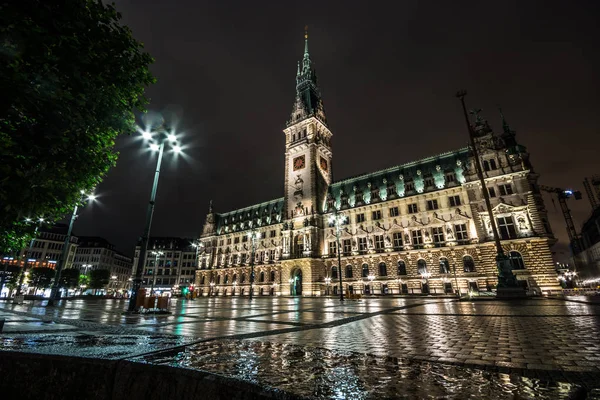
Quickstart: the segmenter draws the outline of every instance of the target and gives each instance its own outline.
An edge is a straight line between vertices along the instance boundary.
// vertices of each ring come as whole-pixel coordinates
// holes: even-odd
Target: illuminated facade
[[[27,249],[23,249],[20,256],[21,260],[21,264],[28,262],[28,268],[44,267],[55,268],[57,263],[61,258],[68,229],[67,225],[61,223],[46,227],[41,227],[37,236],[34,240],[30,251]],[[78,248],[78,237],[73,235],[71,236],[67,255],[67,259],[63,268],[70,268],[73,266],[74,258]]]
[[[453,293],[458,287],[462,292],[491,289],[497,282],[494,241],[488,215],[469,149],[464,148],[386,169],[338,181],[332,181],[332,132],[328,124],[306,41],[303,60],[298,66],[295,100],[291,116],[284,130],[285,140],[284,192],[282,198],[225,213],[215,213],[211,205],[202,232],[196,285],[201,295],[249,295],[252,262],[255,270],[254,295],[291,295],[314,296],[337,294],[340,274],[345,292],[367,294]],[[550,250],[555,241],[548,222],[542,198],[537,186],[538,175],[533,171],[527,150],[516,142],[515,134],[504,120],[502,133],[495,134],[485,120],[476,114],[475,128],[477,144],[503,248],[511,259],[514,271],[520,282],[532,292],[540,293],[559,289]],[[336,229],[328,221],[335,212],[346,217],[337,247]],[[337,252],[341,252],[341,269],[338,263]]]
[[[142,279],[142,288],[153,288],[160,292],[179,292],[182,288],[194,285],[195,273],[197,266],[197,248],[192,245],[196,242],[190,239],[175,237],[150,237],[145,259],[145,264]],[[133,265],[137,265],[140,249],[139,243],[135,250],[134,261]]]
[[[110,291],[117,290],[116,291],[128,289],[130,285],[130,280],[132,273],[132,258],[125,255],[117,251],[114,245],[103,238],[98,237],[79,236],[79,245],[72,267],[80,270],[82,274],[87,274],[93,270],[104,269],[110,271],[110,278],[106,288]]]

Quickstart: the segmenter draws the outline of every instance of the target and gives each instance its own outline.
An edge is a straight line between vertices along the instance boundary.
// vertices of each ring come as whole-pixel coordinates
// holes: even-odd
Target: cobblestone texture
[[[14,305],[0,302],[0,318],[6,318],[5,332],[0,334],[1,348],[31,351],[65,351],[69,345],[85,346],[87,353],[93,352],[94,341],[76,338],[111,335],[124,337],[116,341],[110,357],[121,357],[220,338],[249,339],[308,346],[404,359],[421,360],[471,366],[526,370],[544,370],[600,373],[600,302],[595,298],[575,302],[549,299],[504,302],[494,301],[459,302],[453,299],[431,298],[374,298],[341,303],[337,299],[319,298],[259,298],[250,303],[247,299],[229,298],[202,298],[194,301],[178,300],[173,301],[173,314],[152,316],[128,315],[123,313],[127,305],[125,301],[111,300],[78,300],[63,302],[59,307],[47,308],[37,304]],[[63,347],[52,346],[49,338],[55,338]]]

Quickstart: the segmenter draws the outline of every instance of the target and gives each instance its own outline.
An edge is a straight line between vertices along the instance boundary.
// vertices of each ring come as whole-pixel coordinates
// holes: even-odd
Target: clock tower
[[[292,219],[296,227],[300,221],[305,225],[318,214],[323,212],[328,187],[331,183],[331,161],[332,157],[331,144],[332,134],[328,127],[320,92],[317,85],[317,77],[308,50],[308,33],[305,31],[305,43],[304,54],[301,64],[299,61],[296,79],[296,95],[291,117],[284,130],[286,147],[285,160],[285,213],[286,219]]]

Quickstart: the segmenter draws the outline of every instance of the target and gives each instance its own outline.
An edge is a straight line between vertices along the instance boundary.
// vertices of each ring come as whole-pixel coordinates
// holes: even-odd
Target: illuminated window
[[[439,260],[439,270],[440,274],[446,274],[450,273],[450,268],[448,259],[444,257],[441,257]]]
[[[421,230],[414,230],[410,233],[412,233],[412,244],[416,246],[422,245],[423,243],[423,239]]]
[[[475,272],[475,264],[473,258],[470,256],[467,256],[463,257],[463,262],[464,272]]]
[[[347,265],[346,268],[346,275],[345,273],[346,278],[352,278],[353,276],[353,270],[352,265]]]
[[[434,200],[427,200],[427,210],[435,210],[439,208],[437,199],[432,199]]]
[[[403,260],[399,260],[398,263],[397,268],[398,272],[397,270],[398,275],[407,275],[406,266],[405,262]]]
[[[459,241],[466,241],[470,238],[468,238],[468,234],[466,224],[456,224],[455,227],[456,239]]]
[[[459,195],[454,195],[456,196],[451,196],[448,198],[450,207],[456,207],[461,205],[461,199]]]
[[[329,255],[332,256],[336,255],[337,253],[337,243],[334,241],[330,242],[329,243]]]
[[[417,270],[418,274],[423,274],[427,273],[427,268],[426,261],[422,259],[419,259],[417,263]]]
[[[502,184],[504,185],[499,185],[498,188],[501,196],[512,195],[513,193],[512,186],[509,184]]]
[[[433,237],[433,242],[436,244],[440,244],[444,242],[444,232],[442,227],[437,227],[432,229]]]
[[[513,269],[525,269],[525,267],[523,259],[520,253],[516,251],[511,251],[508,256],[511,261],[511,262]],[[596,259],[599,258],[597,253],[596,255],[595,253]]]
[[[505,240],[510,239],[518,237],[517,236],[514,223],[513,218],[509,216],[505,217],[498,217],[497,220],[498,228],[501,239]]]
[[[344,239],[343,242],[343,250],[344,254],[350,254],[351,252],[351,240],[349,239]]]
[[[359,251],[363,252],[367,251],[367,241],[366,237],[360,237],[358,240],[359,247]]]
[[[403,245],[402,233],[400,232],[397,232],[393,233],[393,245],[395,249],[401,248]]]
[[[383,250],[384,248],[384,239],[383,235],[376,235],[375,238],[375,249],[378,250]]]
[[[369,273],[368,263],[367,265],[366,263],[362,265],[362,277],[364,278],[368,277]]]

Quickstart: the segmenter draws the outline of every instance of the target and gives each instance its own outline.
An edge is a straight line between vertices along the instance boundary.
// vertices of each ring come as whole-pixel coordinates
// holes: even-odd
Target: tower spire
[[[308,58],[309,58],[308,45],[308,27],[306,24],[305,28],[305,32],[304,36],[305,40],[304,57],[305,59]]]
[[[317,76],[312,62],[310,58],[308,47],[308,26],[305,26],[304,38],[305,42],[303,58],[298,64],[296,79],[296,100],[293,108],[291,121],[288,121],[288,125],[294,123],[299,120],[310,116],[314,116],[319,119],[322,123],[327,124],[322,101],[320,92],[317,83]]]
[[[498,106],[498,108],[501,118],[504,134],[510,135],[514,135],[514,131],[512,131],[509,125],[506,120],[502,110],[500,106]]]

